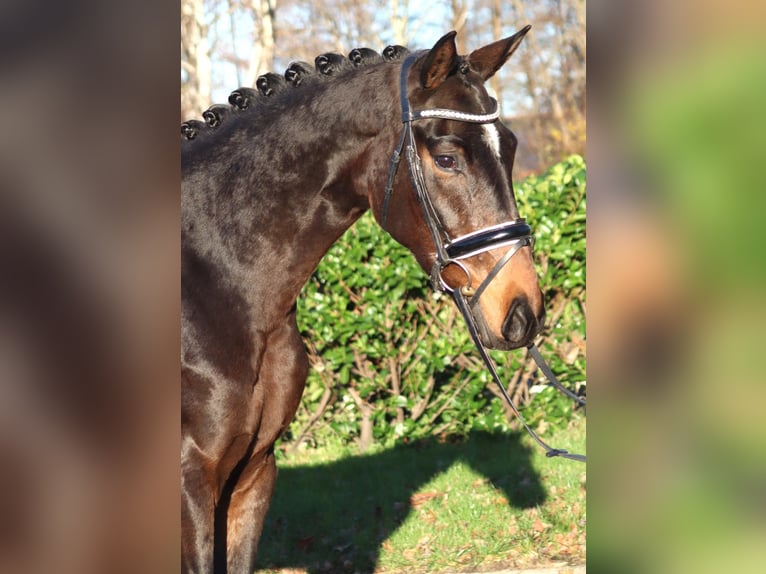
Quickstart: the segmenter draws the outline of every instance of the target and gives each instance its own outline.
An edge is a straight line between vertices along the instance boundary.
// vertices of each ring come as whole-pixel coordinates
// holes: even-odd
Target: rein
[[[438,214],[427,192],[412,129],[412,121],[434,118],[482,124],[495,122],[499,117],[499,107],[494,99],[494,111],[484,114],[473,114],[447,109],[411,110],[407,90],[408,71],[421,54],[415,53],[409,55],[403,63],[400,78],[400,98],[403,126],[401,138],[391,157],[382,210],[382,226],[385,228],[396,175],[403,152],[406,158],[409,173],[435,247],[436,256],[430,277],[433,290],[450,294],[462,315],[482,359],[512,411],[529,434],[546,452],[547,457],[561,457],[582,462],[587,461],[585,456],[549,446],[529,426],[514,404],[498,374],[495,364],[481,340],[479,322],[484,320],[478,305],[481,296],[490,283],[518,250],[525,246],[534,247],[534,240],[530,226],[521,218],[478,230],[452,239],[442,224]],[[470,272],[460,261],[483,252],[508,245],[508,250],[478,287],[472,288]],[[584,406],[586,401],[565,388],[556,378],[540,354],[536,346],[532,344],[527,349],[551,385]],[[456,265],[466,274],[467,284],[454,290],[442,278],[442,271],[449,265]]]

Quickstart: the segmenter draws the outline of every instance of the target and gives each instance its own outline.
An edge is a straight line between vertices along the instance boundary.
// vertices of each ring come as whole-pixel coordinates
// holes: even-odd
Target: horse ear
[[[496,73],[514,52],[517,48],[528,31],[532,27],[528,25],[508,38],[503,39],[476,50],[468,56],[468,60],[470,67],[480,75],[485,81]]]
[[[426,57],[421,73],[421,84],[424,89],[433,89],[439,86],[448,76],[454,68],[457,57],[457,50],[455,42],[456,31],[451,31],[438,40]]]

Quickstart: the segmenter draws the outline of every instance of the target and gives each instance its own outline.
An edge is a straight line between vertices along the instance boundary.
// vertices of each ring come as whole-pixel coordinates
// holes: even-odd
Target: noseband
[[[499,377],[495,365],[481,339],[480,330],[490,334],[479,305],[479,301],[486,288],[519,249],[525,246],[535,246],[530,227],[523,218],[480,229],[453,239],[440,221],[439,215],[427,191],[413,133],[412,122],[422,119],[442,119],[479,124],[492,123],[499,119],[499,106],[493,98],[494,110],[486,114],[475,114],[449,109],[436,108],[424,110],[411,110],[407,87],[408,73],[414,63],[422,54],[412,53],[403,61],[400,77],[400,99],[403,127],[399,142],[391,157],[382,210],[381,227],[386,228],[389,206],[403,150],[406,157],[409,174],[435,247],[435,260],[430,277],[433,290],[450,293],[463,316],[473,340],[491,374],[514,413],[534,440],[545,449],[548,457],[558,456],[585,462],[585,456],[550,447],[529,427],[513,403]],[[477,288],[473,288],[471,275],[462,261],[487,251],[507,246],[508,250]],[[530,353],[541,369],[555,387],[582,404],[586,403],[560,384],[543,360],[533,343],[529,348]],[[450,264],[459,267],[466,275],[466,284],[458,288],[450,288],[441,274]]]

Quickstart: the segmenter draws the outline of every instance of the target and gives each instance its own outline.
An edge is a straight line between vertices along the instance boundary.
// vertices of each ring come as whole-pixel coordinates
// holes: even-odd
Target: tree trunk
[[[197,116],[210,106],[211,94],[211,63],[207,40],[208,29],[204,21],[204,11],[203,0],[181,0],[181,54],[182,74],[181,97],[181,110],[182,120]]]
[[[492,0],[491,9],[491,15],[492,19],[491,23],[492,27],[492,36],[495,41],[502,37],[502,4],[501,0]],[[499,74],[495,74],[490,80],[490,86],[494,92],[498,103],[501,105],[503,101],[503,83]]]
[[[466,51],[466,40],[465,35],[463,32],[466,24],[468,13],[468,4],[466,0],[451,0],[452,14],[452,20],[450,24],[450,29],[456,31],[458,34],[456,39],[458,51],[459,54],[464,54]]]
[[[275,54],[276,36],[275,20],[277,5],[277,0],[252,0],[250,5],[253,15],[255,24],[253,49],[248,68],[244,78],[245,85],[254,86],[256,78],[272,69]]]
[[[391,0],[391,29],[393,37],[393,43],[406,46],[408,41],[409,4],[409,0]]]

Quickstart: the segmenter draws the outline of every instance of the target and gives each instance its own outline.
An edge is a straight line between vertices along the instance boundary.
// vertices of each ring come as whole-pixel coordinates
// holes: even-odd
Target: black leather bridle
[[[530,226],[522,218],[479,230],[453,239],[443,225],[427,191],[412,129],[412,122],[422,119],[443,119],[481,124],[493,123],[500,117],[497,101],[493,100],[495,110],[486,114],[472,114],[454,110],[437,108],[417,111],[411,109],[407,92],[407,73],[421,54],[415,53],[409,55],[403,62],[400,78],[400,98],[403,128],[399,143],[391,158],[382,211],[382,226],[386,227],[388,212],[396,175],[403,150],[406,157],[408,170],[435,247],[436,257],[431,273],[432,286],[436,291],[453,292],[442,277],[442,271],[449,265],[456,265],[466,273],[467,283],[461,290],[472,295],[472,301],[477,302],[487,285],[497,274],[515,252],[525,245],[533,245]],[[503,258],[479,287],[473,291],[470,274],[461,261],[489,250],[507,245],[511,246],[510,254]]]
[[[421,57],[423,53],[414,53],[407,56],[402,65],[400,77],[400,97],[403,127],[399,142],[391,157],[382,210],[381,224],[386,229],[389,206],[402,153],[405,154],[410,177],[435,247],[435,261],[430,277],[432,286],[436,291],[449,293],[463,316],[475,345],[501,392],[520,422],[537,443],[545,449],[548,457],[558,456],[585,462],[585,456],[550,447],[530,428],[512,401],[500,379],[493,361],[482,341],[480,331],[490,334],[479,305],[479,301],[486,288],[519,249],[525,246],[534,247],[534,239],[529,225],[521,218],[478,230],[453,239],[441,222],[439,215],[427,191],[413,133],[412,122],[423,119],[442,119],[481,124],[493,123],[499,119],[499,107],[494,99],[494,111],[486,114],[474,114],[448,109],[436,108],[424,110],[411,110],[407,87],[408,73],[414,63]],[[462,261],[484,252],[506,246],[508,250],[478,287],[474,289],[470,273]],[[584,406],[585,401],[561,385],[545,363],[536,347],[533,343],[528,350],[552,385]],[[450,265],[455,265],[465,272],[467,283],[459,288],[451,288],[442,277],[443,270]]]

